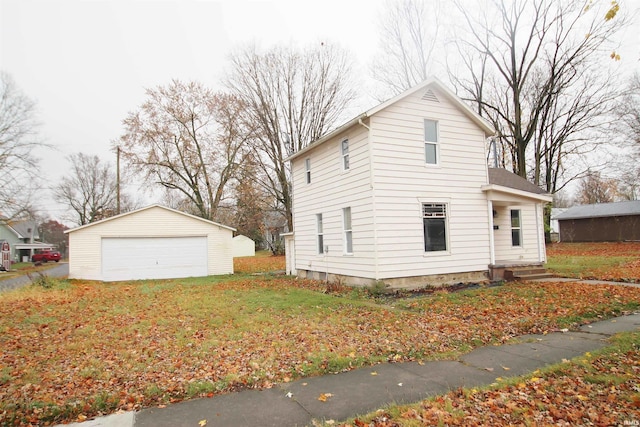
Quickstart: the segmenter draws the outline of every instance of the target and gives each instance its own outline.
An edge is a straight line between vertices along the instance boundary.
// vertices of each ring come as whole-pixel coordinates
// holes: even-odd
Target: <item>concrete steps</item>
[[[532,266],[530,267],[525,267],[509,268],[505,269],[504,274],[504,279],[508,281],[523,280],[529,280],[547,278],[551,278],[555,275],[548,273],[544,267]]]

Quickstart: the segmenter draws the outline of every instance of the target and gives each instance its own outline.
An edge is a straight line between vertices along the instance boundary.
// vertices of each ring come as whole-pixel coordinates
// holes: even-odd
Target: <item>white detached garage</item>
[[[117,281],[147,279],[160,279],[227,274],[233,274],[233,228],[226,226],[159,205],[150,206],[66,231],[69,235],[69,278],[108,281]]]

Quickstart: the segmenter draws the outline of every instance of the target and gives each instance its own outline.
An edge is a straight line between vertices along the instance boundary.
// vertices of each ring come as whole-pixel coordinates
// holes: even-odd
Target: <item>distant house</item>
[[[289,232],[286,218],[281,212],[272,210],[266,211],[264,216],[263,239],[263,249],[267,249],[274,253],[282,253],[284,244],[284,240],[283,238],[284,234]]]
[[[555,217],[559,224],[560,232],[560,241],[567,242],[627,241],[640,240],[640,201],[627,201],[623,202],[596,204],[576,206],[569,209]]]
[[[69,278],[108,281],[123,281],[127,280],[176,278],[228,274],[233,274],[233,252],[232,235],[235,229],[160,205],[153,205],[65,231],[69,236]]]
[[[242,235],[237,236],[233,237],[233,258],[238,257],[255,256],[255,242],[250,238],[246,236]]]
[[[54,245],[38,241],[40,240],[36,221],[25,220],[0,220],[0,239],[9,242],[11,249],[11,259],[15,262],[29,262],[31,257],[36,250],[49,249],[53,249]]]
[[[362,114],[290,157],[292,174],[294,231],[285,235],[287,273],[310,278],[342,280],[346,283],[367,285],[380,279],[390,286],[406,287],[500,278],[505,266],[540,265],[546,261],[543,218],[543,206],[552,200],[551,196],[519,176],[502,169],[488,169],[486,159],[487,139],[495,132],[486,122],[435,78],[429,80]]]

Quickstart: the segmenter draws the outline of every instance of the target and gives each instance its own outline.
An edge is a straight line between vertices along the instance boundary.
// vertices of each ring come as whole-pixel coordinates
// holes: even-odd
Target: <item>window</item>
[[[429,120],[427,119],[424,121],[425,125],[425,160],[427,164],[438,164],[438,154],[437,150],[438,142],[438,122],[434,120]]]
[[[305,161],[306,173],[306,183],[309,184],[311,183],[311,162],[309,158],[308,157]]]
[[[447,251],[446,220],[446,204],[427,203],[422,205],[423,217],[423,225],[425,252]]]
[[[351,209],[352,208],[348,207],[343,209],[343,220],[344,242],[344,250],[345,254],[353,254],[352,237],[351,212]]]
[[[350,169],[349,156],[349,143],[348,139],[344,139],[341,144],[342,162],[342,166],[345,171]]]
[[[324,254],[323,228],[323,221],[322,214],[316,214],[317,230],[317,237],[318,253],[320,254]]]
[[[521,225],[521,210],[511,210],[511,226],[512,246],[522,246]]]

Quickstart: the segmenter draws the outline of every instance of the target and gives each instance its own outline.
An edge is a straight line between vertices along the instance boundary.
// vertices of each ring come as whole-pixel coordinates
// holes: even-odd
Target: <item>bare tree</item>
[[[616,181],[612,179],[603,178],[599,172],[593,171],[587,174],[579,183],[578,191],[575,199],[578,204],[585,204],[608,203],[613,202],[617,193],[617,188]]]
[[[381,17],[379,40],[380,53],[376,56],[371,66],[371,71],[373,78],[381,83],[390,91],[392,96],[400,93],[414,86],[428,78],[433,72],[434,54],[439,41],[439,36],[442,18],[440,1],[425,2],[416,0],[397,0],[386,4],[387,8]]]
[[[585,82],[593,83],[586,76],[592,68],[594,55],[603,57],[606,44],[623,23],[621,19],[614,20],[619,8],[615,1],[604,11],[582,1],[522,0],[509,1],[493,0],[481,12],[460,1],[456,3],[466,22],[471,37],[459,43],[468,58],[476,57],[476,61],[464,61],[471,77],[459,78],[456,83],[465,98],[478,104],[478,111],[492,122],[499,132],[498,142],[505,147],[514,171],[527,178],[527,157],[530,143],[535,142],[534,167],[534,181],[539,184],[543,175],[544,155],[542,151],[546,150],[548,166],[560,167],[559,154],[563,150],[548,146],[558,141],[563,144],[586,126],[589,121],[602,112],[600,108],[584,109],[595,101],[605,103],[608,99],[591,90],[583,93],[579,102],[564,97],[589,87]],[[551,175],[547,184],[550,190],[558,184]],[[579,126],[574,122],[575,115],[582,115]],[[598,90],[610,90],[608,88],[598,83]],[[559,136],[556,140],[548,140],[550,136]]]
[[[232,68],[226,83],[231,92],[241,99],[246,108],[244,112],[245,121],[257,127],[252,143],[261,171],[261,185],[270,195],[287,220],[290,230],[292,226],[290,175],[286,158],[322,136],[334,126],[348,104],[354,99],[356,94],[351,81],[351,63],[346,52],[323,43],[317,47],[302,51],[292,48],[277,47],[263,53],[254,46],[240,51],[231,58]]]
[[[227,184],[233,177],[247,152],[246,141],[252,136],[252,130],[244,126],[240,119],[244,106],[238,98],[225,94],[217,94],[197,82],[184,83],[174,79],[171,84],[147,90],[147,99],[137,111],[133,112],[123,121],[125,132],[115,144],[120,146],[124,158],[134,170],[142,174],[147,182],[158,184],[177,194],[170,197],[183,205],[188,200],[187,206],[194,214],[207,219],[216,219],[217,210],[224,198]]]
[[[35,148],[44,145],[35,137],[38,126],[36,119],[36,104],[21,92],[12,79],[7,73],[0,72],[0,210],[4,218],[10,219],[16,217],[27,216],[32,209],[32,201],[37,175],[37,159],[33,157],[32,153]]]
[[[84,225],[116,214],[116,176],[113,166],[107,162],[102,162],[98,156],[79,153],[70,155],[71,169],[70,174],[62,178],[61,182],[53,189],[55,201],[69,206],[74,213],[72,220],[79,225]]]
[[[618,104],[616,109],[619,113],[619,121],[621,125],[621,131],[628,141],[634,144],[640,155],[640,73],[636,72],[630,79],[624,90],[624,94]]]

